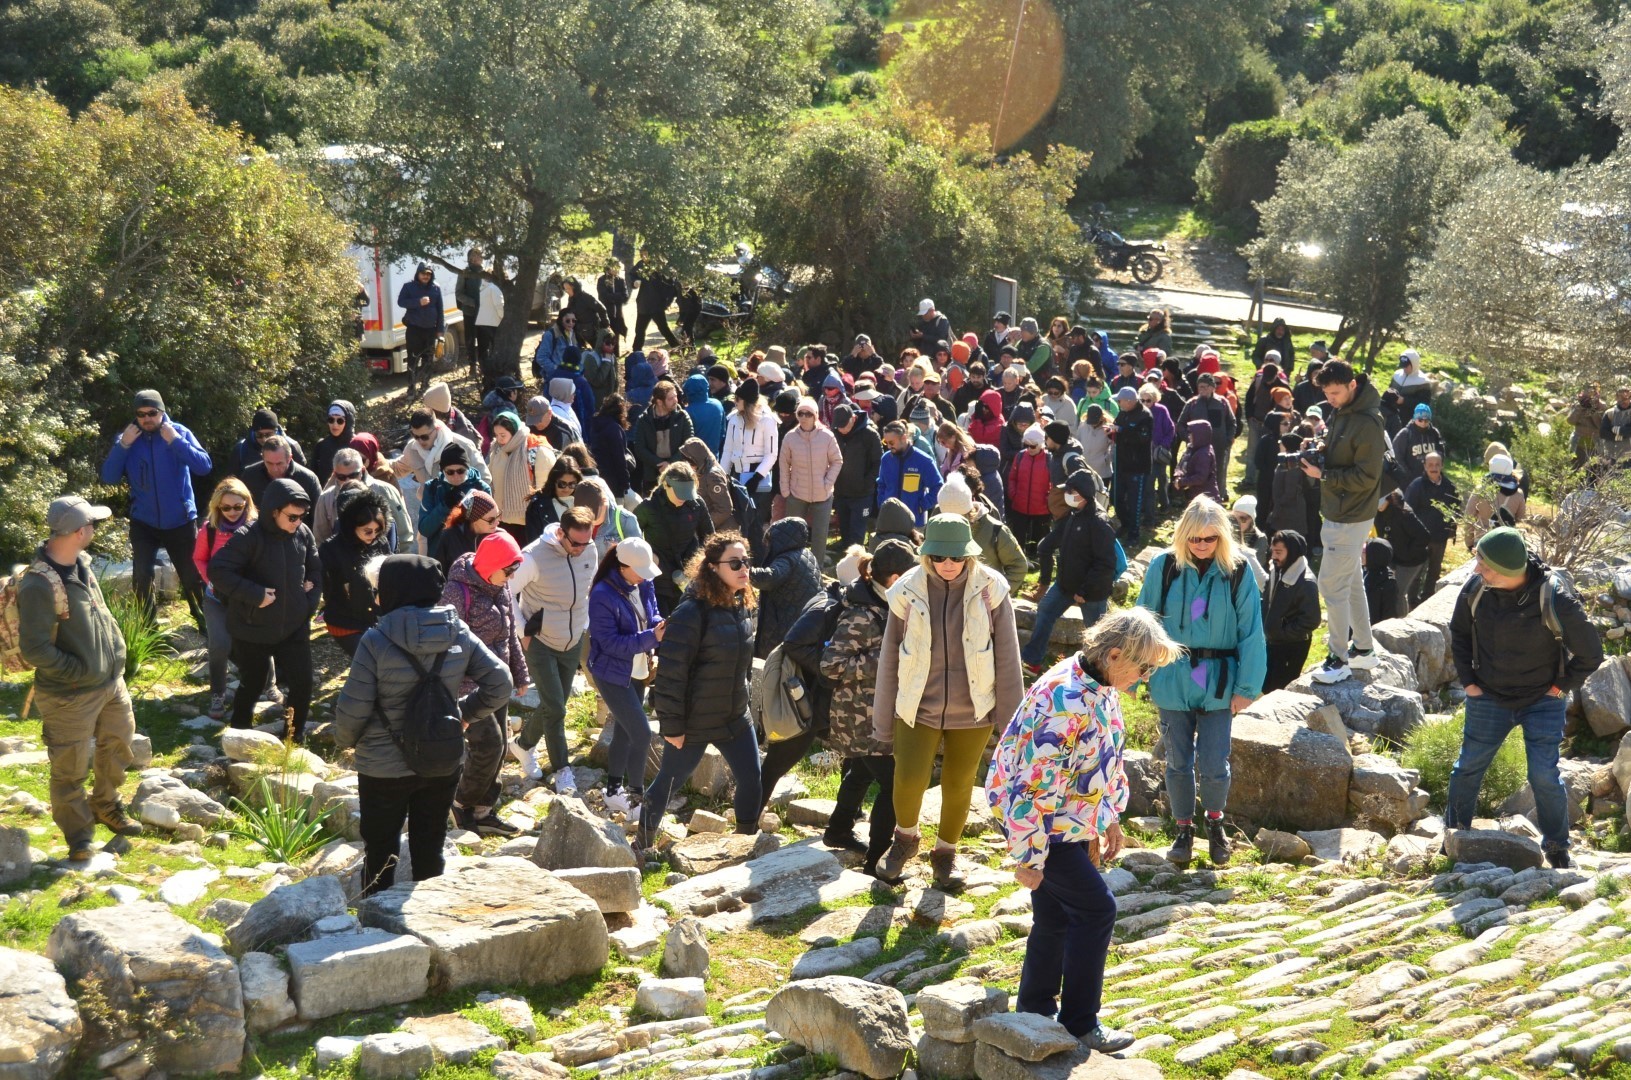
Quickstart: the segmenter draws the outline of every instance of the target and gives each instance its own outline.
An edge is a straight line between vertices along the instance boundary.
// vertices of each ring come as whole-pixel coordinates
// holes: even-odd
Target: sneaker
[[[1194,830],[1192,822],[1177,825],[1177,834],[1173,843],[1168,850],[1166,857],[1168,861],[1180,867],[1187,867],[1193,859]]]
[[[633,808],[633,803],[628,792],[622,788],[610,793],[605,796],[604,802],[608,812],[619,813],[627,817],[631,815]]]
[[[1310,674],[1311,679],[1316,682],[1328,685],[1339,683],[1346,680],[1352,675],[1349,664],[1340,658],[1332,655],[1327,657],[1323,664]]]
[[[918,854],[921,842],[921,835],[908,835],[897,829],[889,848],[877,864],[878,876],[885,880],[898,880],[903,877],[904,871],[908,862]]]
[[[1107,1054],[1112,1054],[1125,1049],[1134,1043],[1136,1037],[1129,1033],[1095,1024],[1096,1026],[1079,1039],[1079,1043],[1090,1051]]]
[[[92,858],[94,853],[90,844],[87,842],[71,846],[67,857],[69,862],[82,865],[89,862]]]
[[[822,844],[828,848],[853,851],[859,853],[864,853],[866,848],[855,835],[852,824],[840,826],[836,824],[829,824],[822,834]]]
[[[1040,664],[1024,663],[1022,665],[1025,675],[1029,681],[1040,677],[1044,672],[1044,667]]]
[[[566,765],[551,778],[551,784],[556,792],[563,795],[576,795],[578,791],[574,773],[572,767]]]
[[[1207,820],[1207,830],[1210,860],[1214,866],[1226,866],[1232,854],[1232,847],[1226,835],[1222,818]]]
[[[475,814],[471,809],[454,804],[451,808],[451,816],[455,828],[468,831],[475,831],[474,827],[476,819]]]
[[[1548,865],[1555,870],[1569,869],[1572,864],[1568,848],[1547,848],[1544,853]]]
[[[208,717],[213,720],[222,720],[226,714],[227,706],[227,694],[221,693],[211,695]]]
[[[280,687],[274,682],[269,682],[262,696],[262,700],[266,701],[275,705],[281,707],[285,704],[285,697]]]
[[[527,779],[534,781],[542,779],[543,773],[536,759],[536,748],[530,749],[523,749],[515,738],[511,738],[508,743],[509,750],[512,756],[520,763],[522,775]]]
[[[116,805],[111,812],[100,812],[96,814],[97,821],[101,823],[116,835],[129,837],[143,835],[143,827],[140,823],[130,818],[123,807]]]
[[[1350,668],[1360,670],[1373,670],[1379,665],[1379,659],[1374,648],[1367,650],[1350,649],[1350,656],[1348,662]]]
[[[937,847],[928,855],[933,873],[933,886],[944,891],[958,890],[966,886],[966,876],[959,872],[956,865],[956,849]]]
[[[519,835],[520,829],[498,818],[490,809],[487,813],[478,817],[472,816],[469,825],[465,826],[483,836],[494,836],[507,838]]]

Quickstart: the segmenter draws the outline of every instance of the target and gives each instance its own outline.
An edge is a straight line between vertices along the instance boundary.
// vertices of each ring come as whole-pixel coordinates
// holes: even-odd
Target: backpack
[[[57,619],[62,622],[69,618],[69,607],[66,589],[60,576],[40,558],[30,564],[15,567],[12,574],[0,580],[0,674],[16,674],[31,670],[32,665],[23,658],[21,652],[18,594],[25,574],[36,574],[50,582]]]
[[[798,666],[786,657],[783,645],[778,644],[764,660],[761,678],[761,722],[768,744],[774,744],[797,737],[808,731],[813,720],[814,711],[808,690]]]
[[[447,653],[439,654],[428,671],[416,657],[393,642],[392,647],[406,656],[418,679],[410,693],[400,724],[393,727],[377,703],[375,712],[414,773],[426,777],[446,777],[457,771],[463,763],[465,744],[462,716],[458,700],[442,681],[440,674]]]
[[[1156,609],[1157,615],[1164,615],[1165,605],[1169,590],[1180,571],[1175,559],[1169,552],[1164,562]],[[1230,597],[1234,597],[1249,567],[1248,563],[1244,558],[1229,575]],[[1117,559],[1124,565],[1125,556],[1122,552]],[[1119,552],[1120,545],[1118,539],[1117,544]]]
[[[1555,572],[1548,570],[1543,577],[1540,592],[1540,603],[1542,622],[1557,643],[1559,652],[1557,672],[1560,679],[1566,674],[1568,651],[1564,643],[1561,624],[1556,611],[1556,596],[1559,589],[1566,587],[1558,578]],[[1478,658],[1476,611],[1486,587],[1482,577],[1474,573],[1469,579],[1464,591],[1469,611],[1469,622],[1473,662],[1475,670]]]

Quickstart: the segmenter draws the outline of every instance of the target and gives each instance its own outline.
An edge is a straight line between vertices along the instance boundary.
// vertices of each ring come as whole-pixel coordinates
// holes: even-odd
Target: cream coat
[[[931,613],[924,570],[920,565],[905,573],[888,591],[889,610],[904,624],[899,656],[895,716],[909,726],[914,725],[931,666],[932,634]],[[962,644],[975,717],[989,716],[996,707],[995,647],[991,614],[1009,594],[1008,582],[988,567],[977,563],[963,594],[963,623]]]

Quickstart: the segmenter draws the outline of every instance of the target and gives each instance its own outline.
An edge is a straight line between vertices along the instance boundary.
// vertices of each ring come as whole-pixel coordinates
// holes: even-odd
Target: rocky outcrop
[[[1409,616],[1377,622],[1372,628],[1374,640],[1382,648],[1406,658],[1413,664],[1417,689],[1424,694],[1434,692],[1455,681],[1457,677],[1452,654],[1447,619],[1443,625]]]
[[[1626,659],[1619,657],[1611,657],[1588,678],[1578,693],[1585,717],[1594,734],[1600,737],[1617,736],[1631,728],[1631,677],[1628,673]]]
[[[0,1080],[51,1080],[61,1074],[83,1035],[83,1026],[73,998],[69,996],[64,979],[44,956],[0,947]]]
[[[1352,760],[1344,741],[1298,724],[1272,718],[1278,705],[1286,700],[1278,692],[1268,695],[1235,717],[1232,730],[1230,811],[1256,822],[1293,830],[1330,828],[1341,824],[1348,814],[1348,789]]]

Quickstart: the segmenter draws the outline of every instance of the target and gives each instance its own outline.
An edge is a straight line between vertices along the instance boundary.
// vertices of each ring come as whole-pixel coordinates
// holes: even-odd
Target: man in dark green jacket
[[[1322,367],[1316,379],[1333,411],[1325,438],[1323,466],[1304,460],[1303,472],[1320,482],[1321,541],[1325,550],[1318,579],[1326,609],[1329,655],[1312,677],[1327,685],[1348,679],[1352,668],[1371,669],[1377,664],[1363,582],[1363,546],[1370,533],[1384,482],[1383,465],[1388,442],[1380,410],[1380,395],[1365,376],[1356,374],[1347,362],[1333,359]]]
[[[53,817],[69,846],[70,861],[88,862],[96,823],[100,822],[119,835],[138,835],[142,828],[127,816],[118,799],[119,786],[131,761],[135,718],[124,680],[126,646],[84,553],[94,537],[97,522],[107,519],[112,511],[73,495],[54,500],[46,515],[51,535],[20,579],[17,596],[22,659],[35,668],[35,694],[50,765],[50,795]],[[84,783],[94,763],[95,781],[88,800]]]

